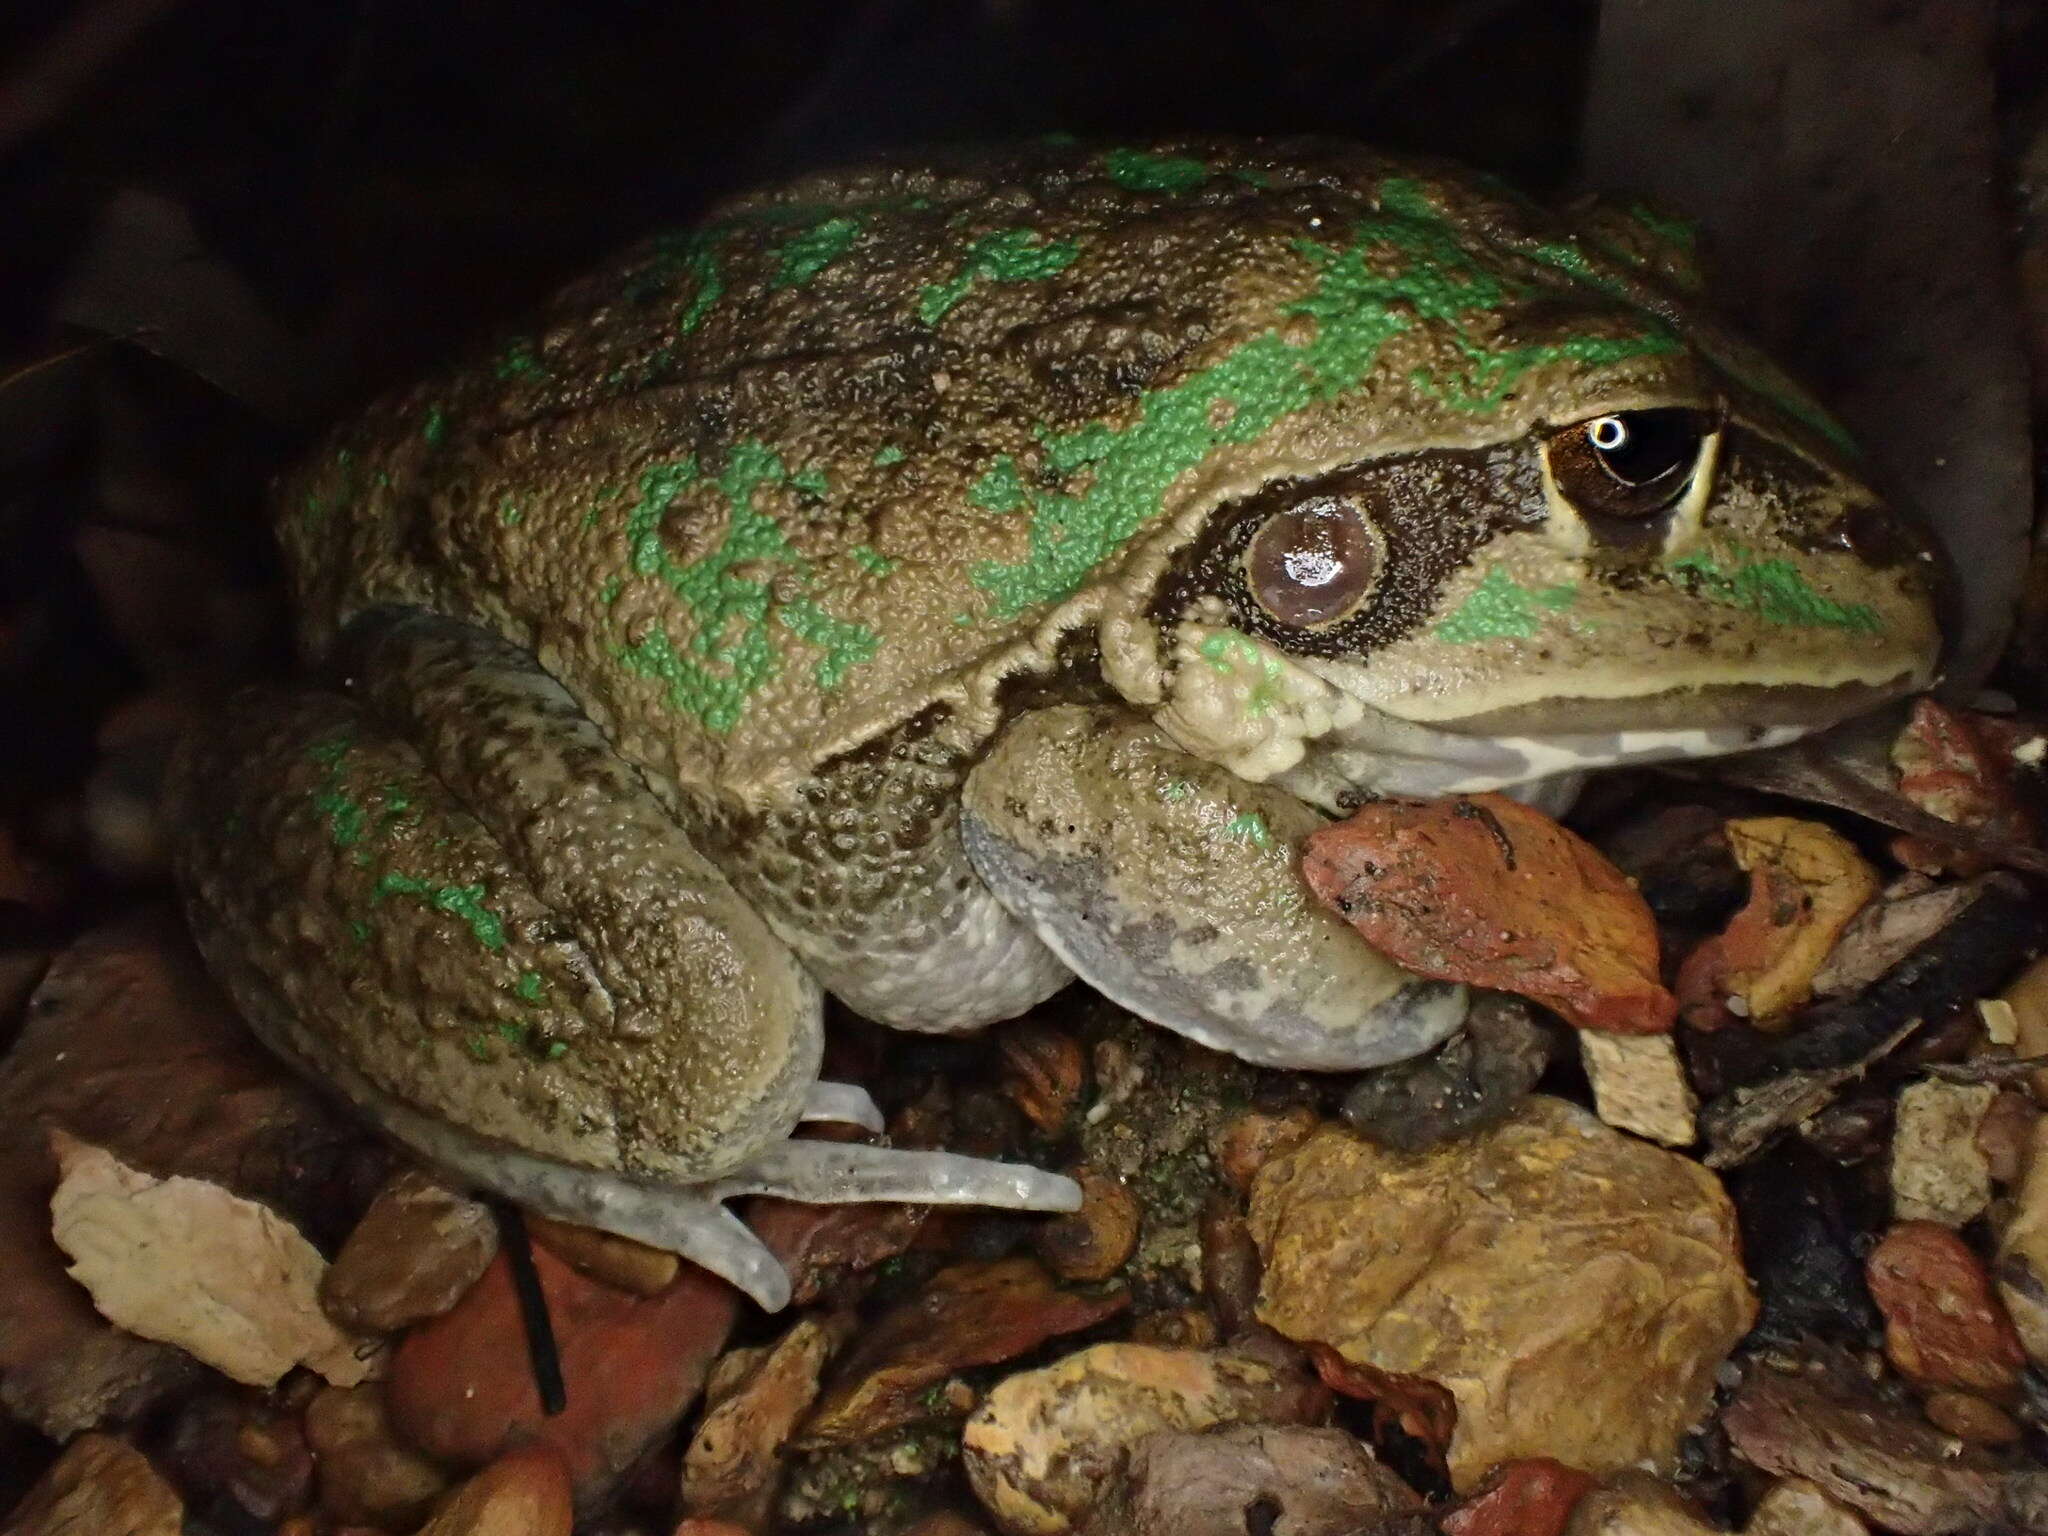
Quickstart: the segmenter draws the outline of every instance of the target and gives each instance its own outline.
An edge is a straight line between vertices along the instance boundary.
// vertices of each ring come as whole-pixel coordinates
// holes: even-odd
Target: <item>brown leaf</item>
[[[1010,1360],[1053,1337],[1088,1327],[1125,1309],[1130,1298],[1122,1291],[1091,1297],[1061,1290],[1034,1259],[1015,1257],[991,1262],[961,1264],[940,1272],[918,1296],[881,1317],[847,1356],[833,1385],[802,1429],[801,1443],[807,1446],[855,1444],[932,1416],[920,1397],[960,1369]]]
[[[1427,1378],[1390,1372],[1351,1360],[1327,1343],[1309,1342],[1306,1347],[1320,1379],[1336,1393],[1372,1403],[1375,1431],[1382,1431],[1391,1424],[1425,1445],[1435,1469],[1447,1474],[1447,1452],[1457,1425],[1457,1404],[1449,1390]]]
[[[1577,1027],[1652,1034],[1670,1029],[1677,1003],[1658,981],[1658,935],[1649,909],[1628,881],[1597,850],[1547,817],[1504,796],[1490,793],[1435,801],[1385,800],[1368,805],[1347,821],[1313,832],[1305,842],[1301,868],[1309,886],[1378,949],[1417,974],[1518,993],[1555,1009]]]
[[[1681,966],[1675,988],[1687,1024],[1706,1029],[1720,1028],[1739,1015],[1761,1029],[1781,1027],[1812,994],[1812,980],[1849,922],[1879,891],[1878,877],[1847,840],[1821,824],[1783,816],[1730,821],[1725,832],[1739,865],[1750,874],[1750,898],[1722,932],[1696,947]]]
[[[1916,700],[1910,722],[1893,743],[1892,754],[1900,796],[1939,819],[1967,829],[1993,842],[2031,847],[2037,843],[2039,829],[2015,791],[2011,763],[1979,718],[1924,696]],[[1896,840],[1893,851],[1909,866],[1933,874],[1949,869],[1968,874],[1987,867],[1987,861],[1909,837]]]

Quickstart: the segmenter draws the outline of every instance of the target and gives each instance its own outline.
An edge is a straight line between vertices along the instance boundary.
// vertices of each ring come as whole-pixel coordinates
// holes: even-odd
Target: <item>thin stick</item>
[[[516,1207],[494,1202],[493,1209],[521,1313],[536,1390],[544,1413],[552,1418],[568,1406],[560,1359],[545,1294],[534,1261],[524,1219]]]

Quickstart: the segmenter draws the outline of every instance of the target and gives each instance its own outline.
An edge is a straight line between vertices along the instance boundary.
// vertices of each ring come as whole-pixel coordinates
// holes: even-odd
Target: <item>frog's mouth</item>
[[[1357,720],[1308,743],[1301,762],[1274,776],[1273,782],[1326,809],[1339,812],[1356,803],[1359,792],[1419,797],[1520,789],[1544,781],[1564,781],[1604,768],[1724,755],[1779,746],[1870,710],[1919,686],[1921,679],[1904,676],[1892,686],[1723,685],[1677,689],[1633,699],[1559,699],[1426,723],[1402,719],[1368,705]]]

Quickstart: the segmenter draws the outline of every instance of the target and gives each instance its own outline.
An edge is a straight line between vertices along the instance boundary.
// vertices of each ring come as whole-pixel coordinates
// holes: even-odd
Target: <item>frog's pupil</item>
[[[1698,412],[1684,409],[1666,408],[1616,414],[1595,419],[1586,429],[1587,440],[1610,475],[1630,486],[1643,486],[1691,467],[1698,457],[1702,434]]]

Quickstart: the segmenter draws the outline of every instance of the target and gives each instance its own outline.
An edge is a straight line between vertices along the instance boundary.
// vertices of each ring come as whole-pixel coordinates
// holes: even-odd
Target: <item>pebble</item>
[[[2025,1172],[2015,1194],[2013,1215],[2002,1231],[1994,1269],[1998,1290],[2027,1353],[2036,1365],[2048,1369],[2048,1116],[2033,1125]]]
[[[1379,1517],[1420,1509],[1420,1498],[1352,1435],[1337,1429],[1241,1424],[1200,1433],[1164,1431],[1148,1435],[1134,1447],[1118,1479],[1103,1490],[1083,1529],[1087,1536],[1242,1536],[1251,1527],[1247,1510],[1262,1509],[1266,1529],[1292,1536],[1347,1536],[1379,1526]]]
[[[7,1517],[6,1536],[163,1536],[182,1536],[183,1503],[140,1452],[121,1440],[101,1434],[85,1434],[74,1440]]]
[[[1320,1117],[1310,1105],[1296,1105],[1282,1111],[1247,1111],[1225,1125],[1212,1150],[1216,1165],[1230,1186],[1241,1193],[1248,1192],[1259,1170],[1273,1157],[1293,1150],[1320,1125]]]
[[[1582,1497],[1565,1528],[1565,1536],[1722,1536],[1717,1526],[1709,1524],[1669,1485],[1641,1471],[1622,1472]]]
[[[570,1475],[559,1453],[543,1443],[514,1448],[456,1489],[438,1508],[416,1536],[571,1536],[574,1514]]]
[[[1314,1423],[1328,1415],[1329,1394],[1310,1379],[1230,1354],[1108,1342],[1093,1346],[1036,1370],[1017,1373],[998,1383],[967,1423],[962,1443],[964,1464],[972,1488],[1008,1536],[1063,1536],[1085,1518],[1100,1488],[1120,1472],[1133,1448],[1147,1436],[1163,1430],[1197,1431],[1218,1425],[1247,1422]]]
[[[321,1282],[320,1305],[339,1326],[366,1332],[392,1332],[445,1312],[473,1285],[497,1251],[497,1231],[489,1209],[414,1169],[403,1169],[384,1186],[346,1240]]]
[[[1467,1490],[1498,1461],[1549,1456],[1598,1474],[1674,1458],[1681,1436],[1710,1406],[1716,1370],[1755,1318],[1756,1306],[1740,1253],[1733,1207],[1715,1177],[1696,1163],[1623,1135],[1563,1100],[1535,1095],[1504,1123],[1475,1137],[1417,1154],[1388,1151],[1331,1128],[1263,1171],[1251,1199],[1251,1229],[1266,1262],[1258,1316],[1290,1339],[1327,1343],[1359,1365],[1442,1383],[1456,1396],[1458,1418],[1448,1457],[1453,1486]]]
[[[1395,1150],[1416,1151],[1478,1131],[1505,1118],[1538,1081],[1550,1060],[1553,1039],[1526,1002],[1505,993],[1482,992],[1475,998],[1463,1029],[1429,1053],[1362,1074],[1347,1093],[1341,1111],[1344,1120],[1365,1137]]]
[[[1855,1512],[1832,1499],[1819,1486],[1800,1478],[1785,1478],[1773,1484],[1758,1502],[1744,1530],[1744,1536],[1868,1536],[1868,1527]]]
[[[2017,1387],[2027,1356],[1978,1256],[1952,1229],[1934,1222],[1902,1222],[1892,1227],[1867,1258],[1866,1274],[1871,1296],[1885,1317],[1885,1353],[1901,1374],[1921,1387],[1958,1389],[2008,1397]]]
[[[506,1256],[501,1253],[453,1310],[416,1327],[398,1347],[387,1384],[391,1416],[400,1433],[426,1453],[458,1467],[481,1467],[521,1440],[544,1440],[564,1455],[581,1504],[601,1496],[654,1440],[670,1431],[696,1397],[738,1310],[737,1292],[691,1266],[662,1295],[641,1299],[585,1277],[544,1248],[535,1247],[533,1258],[550,1310],[566,1392],[565,1412],[545,1416],[536,1393],[525,1335]]]
[[[1998,1092],[1994,1085],[1950,1082],[1931,1078],[1904,1087],[1897,1099],[1890,1174],[1895,1218],[1901,1221],[1933,1221],[1957,1228],[1982,1213],[1992,1194],[1989,1162],[1978,1144],[1978,1129]]]
[[[682,1262],[676,1254],[593,1228],[530,1215],[526,1220],[531,1239],[588,1277],[638,1296],[655,1296],[675,1280]]]
[[[1595,1485],[1592,1476],[1549,1458],[1529,1458],[1503,1463],[1495,1467],[1466,1499],[1441,1519],[1443,1536],[1561,1536],[1578,1503]]]
[[[331,1522],[409,1529],[423,1518],[450,1482],[440,1468],[397,1439],[391,1427],[383,1388],[375,1384],[352,1388],[323,1388],[305,1412],[305,1433],[316,1460],[319,1507]]]
[[[1992,1446],[2008,1445],[2018,1441],[2024,1432],[2013,1418],[1996,1405],[1969,1393],[1945,1391],[1930,1394],[1922,1405],[1929,1422],[1944,1432],[1971,1443]]]
[[[1142,1214],[1137,1201],[1121,1181],[1092,1167],[1082,1166],[1066,1170],[1083,1192],[1079,1210],[1049,1219],[1036,1226],[1032,1236],[1033,1249],[1055,1275],[1073,1282],[1100,1282],[1118,1273],[1137,1250]]]
[[[300,1416],[277,1408],[269,1399],[225,1392],[206,1392],[186,1402],[176,1415],[165,1456],[179,1482],[195,1496],[230,1500],[250,1522],[273,1523],[307,1508],[312,1492],[313,1460]]]

